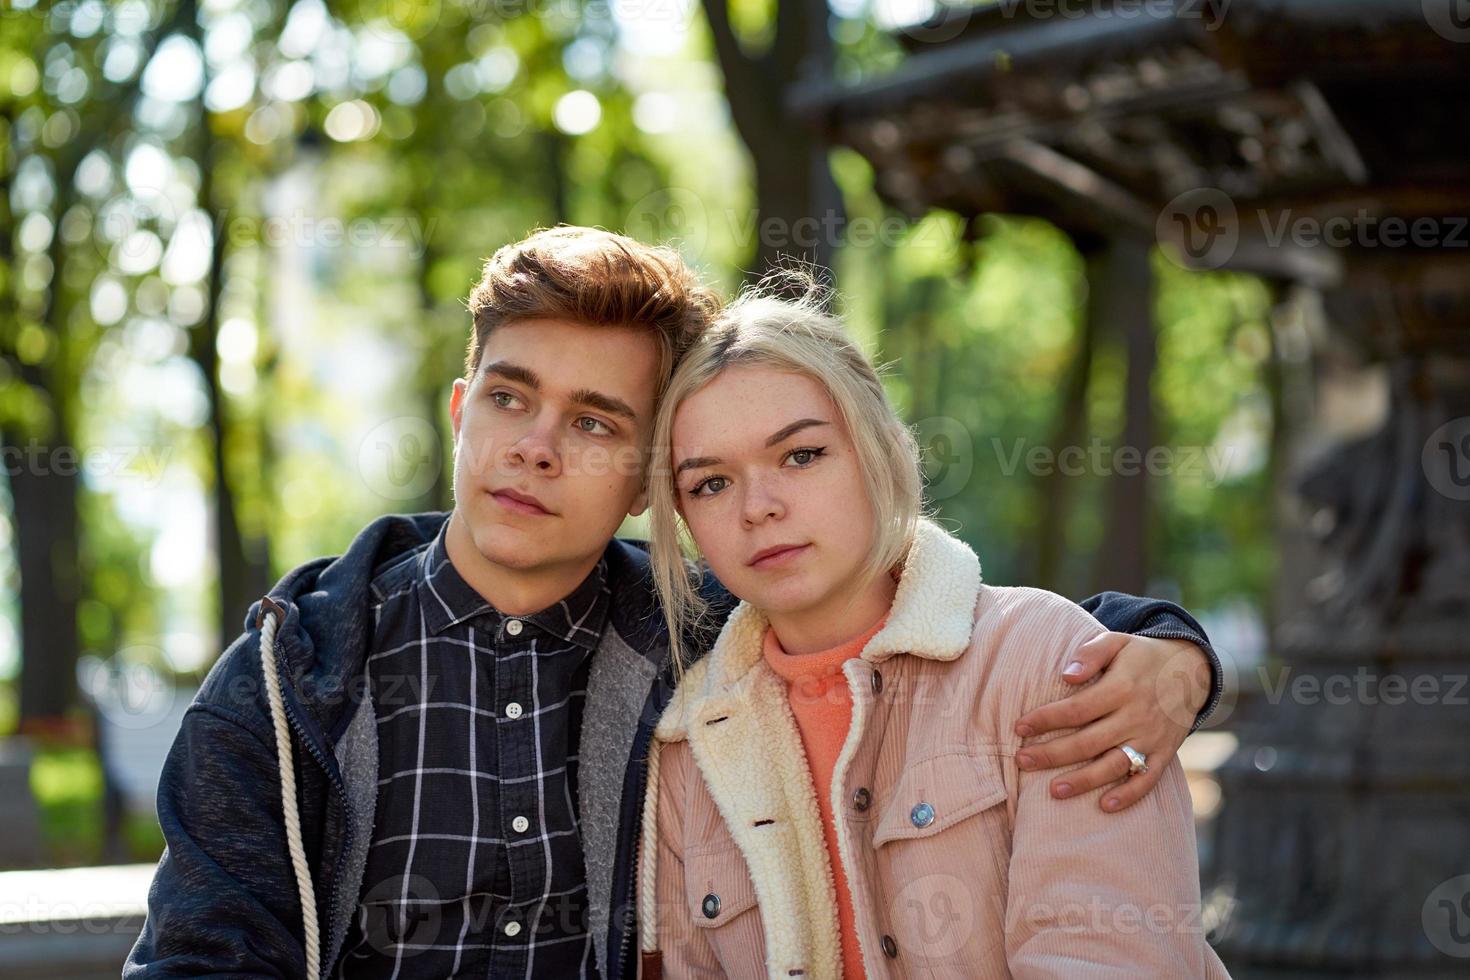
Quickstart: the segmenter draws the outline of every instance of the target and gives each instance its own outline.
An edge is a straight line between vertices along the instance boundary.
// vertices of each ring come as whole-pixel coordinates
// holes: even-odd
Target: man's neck
[[[529,570],[511,568],[488,560],[480,553],[462,516],[456,508],[451,514],[445,542],[449,560],[465,582],[501,613],[514,616],[526,616],[546,609],[573,592],[596,566],[600,554],[575,564],[559,564]]]

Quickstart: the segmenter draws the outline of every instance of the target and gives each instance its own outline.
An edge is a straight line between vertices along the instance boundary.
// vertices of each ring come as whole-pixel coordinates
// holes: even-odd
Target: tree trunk
[[[53,270],[52,282],[39,318],[48,328],[56,348],[39,364],[23,363],[7,349],[7,358],[16,366],[20,378],[50,409],[45,430],[31,435],[7,429],[5,436],[20,582],[19,592],[21,661],[18,728],[24,733],[63,733],[68,725],[63,718],[76,701],[75,671],[79,650],[77,610],[80,592],[77,502],[81,458],[73,439],[63,400],[69,392],[64,340],[71,308],[65,285],[66,248],[61,234],[54,235],[48,251]],[[63,215],[73,202],[72,170],[57,168],[56,216]],[[8,233],[4,237],[6,266],[13,266],[12,242]],[[9,186],[3,189],[8,211]],[[13,227],[6,214],[5,228]]]
[[[1115,334],[1125,346],[1127,361],[1123,433],[1117,452],[1105,455],[1108,493],[1104,537],[1096,565],[1096,588],[1142,594],[1147,588],[1151,482],[1146,460],[1155,435],[1151,389],[1156,350],[1152,313],[1152,280],[1147,243],[1119,239],[1110,244],[1088,271],[1098,273],[1089,286],[1104,293],[1089,307],[1098,312],[1102,328]]]
[[[1054,452],[1061,452],[1064,447],[1081,445],[1087,430],[1087,395],[1094,362],[1094,353],[1099,324],[1105,314],[1095,304],[1107,291],[1092,288],[1083,322],[1079,324],[1077,346],[1069,365],[1052,431],[1050,446]],[[1076,476],[1069,476],[1056,467],[1039,478],[1042,505],[1034,567],[1029,580],[1039,587],[1065,594],[1074,594],[1085,583],[1063,581],[1062,557],[1065,551],[1067,524]],[[1089,259],[1089,282],[1098,283],[1102,275],[1102,265],[1092,255]]]
[[[767,51],[749,53],[736,35],[729,18],[728,0],[703,0],[735,127],[751,155],[756,189],[756,206],[752,221],[746,225],[755,236],[751,272],[756,279],[784,257],[793,256],[828,269],[846,224],[840,194],[829,170],[826,147],[804,122],[792,118],[785,105],[792,86],[808,77],[828,77],[832,61],[832,43],[827,28],[827,6],[819,0],[789,0],[777,4],[774,37]]]

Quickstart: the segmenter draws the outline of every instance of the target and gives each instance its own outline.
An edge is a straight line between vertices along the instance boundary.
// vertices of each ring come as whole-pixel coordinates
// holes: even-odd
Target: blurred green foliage
[[[0,429],[11,446],[41,433],[86,453],[145,449],[155,457],[83,471],[78,499],[78,553],[54,559],[76,569],[77,651],[107,657],[135,647],[181,675],[200,676],[238,626],[251,588],[314,556],[340,552],[361,525],[382,512],[449,507],[448,389],[461,370],[469,324],[462,304],[486,256],[535,227],[569,221],[677,243],[690,262],[728,291],[738,287],[755,252],[756,200],[748,154],[732,127],[706,23],[696,6],[654,5],[660,21],[629,22],[607,3],[321,3],[316,0],[31,0],[0,12],[0,172],[5,176],[0,291]],[[1106,518],[1104,473],[1075,477],[1064,514],[1048,514],[1036,475],[1006,464],[1016,446],[1049,446],[1063,409],[1062,382],[1079,349],[1087,308],[1086,261],[1061,231],[1034,218],[988,215],[970,241],[957,217],[937,212],[912,222],[884,206],[863,159],[838,149],[829,158],[849,220],[879,233],[843,244],[833,262],[842,305],[855,333],[888,362],[891,393],[926,437],[936,482],[962,464],[969,473],[935,505],[978,548],[989,581],[1040,583],[1077,597],[1087,593]],[[1149,561],[1159,588],[1202,610],[1237,598],[1262,603],[1274,575],[1270,533],[1270,297],[1263,284],[1238,275],[1189,273],[1154,258],[1158,366],[1152,381],[1158,445],[1218,450],[1228,466],[1156,479]],[[38,761],[34,780],[57,861],[89,860],[98,831],[100,776],[86,749],[56,748]],[[408,417],[427,424],[433,480],[401,496],[366,476],[364,451],[377,427]],[[838,78],[852,82],[889,71],[903,56],[870,15],[846,9],[831,20]],[[1122,350],[1102,342],[1092,360],[1082,433],[1112,445],[1122,432]],[[4,539],[0,680],[19,671],[16,532],[25,515],[11,514]],[[752,50],[771,42],[777,0],[733,2],[732,26]],[[1062,526],[1067,556],[1054,581],[1035,582],[1034,541],[1048,521]],[[368,241],[344,244],[322,221],[367,222]],[[15,688],[0,684],[0,733],[16,724]],[[255,566],[233,584],[221,578],[221,561]],[[134,829],[135,854],[157,843]]]

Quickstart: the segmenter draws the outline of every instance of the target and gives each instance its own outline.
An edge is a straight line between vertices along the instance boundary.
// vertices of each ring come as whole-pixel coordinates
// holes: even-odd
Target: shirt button
[[[506,705],[505,710],[506,716],[512,720],[520,719],[523,713],[523,707],[517,702],[512,702]]]
[[[721,901],[718,895],[712,893],[706,895],[703,900],[701,906],[703,915],[709,919],[714,919],[719,916],[721,909]]]
[[[891,959],[897,958],[898,954],[898,948],[895,940],[889,935],[883,935],[881,942],[881,946],[885,956]]]
[[[915,827],[922,829],[932,824],[935,818],[935,810],[931,805],[922,801],[911,809],[911,821]]]
[[[853,806],[859,812],[866,812],[870,807],[872,798],[871,793],[866,787],[860,787],[853,793]]]
[[[523,626],[522,622],[517,619],[509,619],[505,626],[507,632],[512,636],[517,636],[522,632]]]
[[[871,676],[871,685],[874,695],[881,694],[883,687],[883,679],[881,673],[875,669]]]
[[[529,820],[524,816],[516,816],[512,822],[512,826],[515,832],[520,833],[524,833],[529,827]]]
[[[515,921],[511,921],[506,924],[504,928],[505,935],[509,937],[516,937],[521,931],[521,924]]]

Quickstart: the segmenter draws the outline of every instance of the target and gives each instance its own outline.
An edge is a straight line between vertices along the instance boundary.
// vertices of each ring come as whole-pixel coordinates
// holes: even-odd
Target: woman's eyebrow
[[[829,425],[827,421],[811,418],[805,418],[792,423],[784,427],[769,437],[764,443],[767,448],[775,446],[796,433],[810,427]]]
[[[675,476],[687,470],[717,465],[721,462],[717,457],[692,457],[686,459],[679,463],[675,470]]]
[[[775,446],[796,433],[810,427],[830,425],[827,421],[811,418],[805,418],[787,425],[768,438],[764,443],[767,448]],[[689,469],[694,469],[718,465],[722,461],[718,458],[705,456],[687,458],[679,463],[675,469],[675,476]]]

